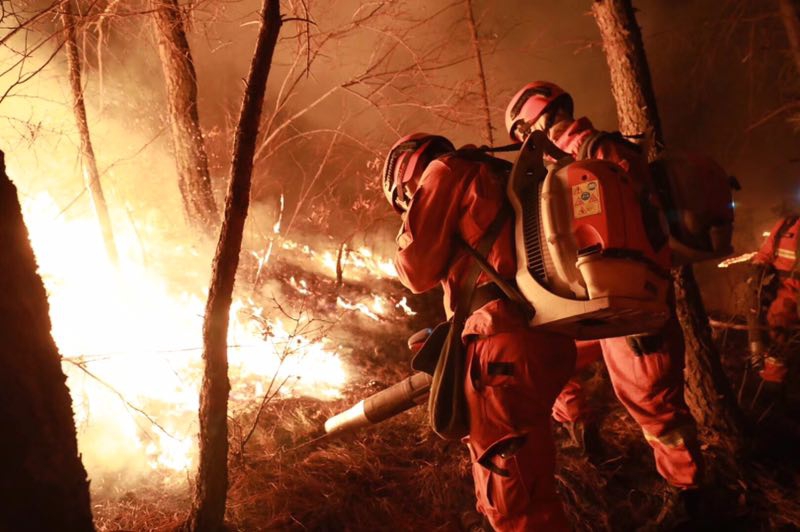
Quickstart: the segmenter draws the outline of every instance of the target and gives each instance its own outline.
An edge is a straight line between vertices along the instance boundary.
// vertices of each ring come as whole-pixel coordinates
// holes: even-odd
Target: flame
[[[308,285],[306,281],[302,279],[298,282],[293,275],[290,278],[290,285],[302,295],[310,295],[311,293],[309,289],[308,290]]]
[[[337,299],[337,306],[346,310],[355,310],[375,321],[380,321],[380,315],[382,309],[371,309],[365,302],[352,303],[339,296]]]
[[[413,311],[409,305],[408,306],[407,297],[404,296],[395,306],[395,308],[399,308],[403,310],[408,316],[413,316],[417,314],[417,312]]]
[[[279,214],[275,223],[273,226],[273,234],[280,234],[281,225],[285,206],[285,202],[284,195],[281,193],[279,203]]]
[[[48,292],[53,337],[59,347],[72,396],[81,452],[95,484],[107,473],[133,481],[155,469],[174,481],[184,479],[195,466],[199,382],[202,373],[201,352],[202,326],[209,265],[197,250],[177,246],[170,255],[173,271],[181,273],[187,287],[177,290],[179,284],[143,266],[143,251],[135,233],[121,224],[114,228],[120,255],[119,270],[109,263],[96,222],[93,218],[64,219],[47,192],[24,200],[23,210],[40,271]],[[308,316],[302,315],[295,321],[267,316],[254,302],[239,299],[232,304],[229,329],[230,410],[244,411],[259,403],[271,381],[285,383],[279,394],[302,394],[324,399],[337,398],[348,377],[337,350]],[[307,289],[306,281],[300,280],[298,290]]]
[[[734,264],[746,262],[750,261],[758,252],[749,252],[738,256],[729,258],[724,260],[717,265],[718,268],[727,268]]]
[[[392,260],[387,258],[375,255],[368,247],[362,247],[355,249],[350,249],[344,245],[341,262],[344,278],[351,280],[384,279],[397,279],[399,276]],[[321,273],[331,277],[335,276],[337,271],[337,252],[331,250],[319,251],[306,244],[302,244],[289,239],[282,239],[280,246],[283,250],[297,252],[311,259],[312,263],[320,267]]]

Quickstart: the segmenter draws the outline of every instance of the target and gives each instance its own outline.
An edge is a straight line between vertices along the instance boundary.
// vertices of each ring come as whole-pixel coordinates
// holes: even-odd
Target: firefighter
[[[695,516],[701,473],[701,457],[696,435],[696,427],[683,398],[684,342],[677,320],[673,317],[660,335],[610,338],[599,341],[615,394],[641,428],[654,453],[657,470],[672,488],[667,490],[665,503],[657,522],[688,518]],[[587,117],[573,119],[573,102],[570,95],[553,83],[541,81],[527,84],[513,97],[506,111],[506,126],[513,140],[522,141],[533,131],[543,131],[558,148],[577,159],[592,158],[609,160],[618,164],[633,178],[643,198],[643,206],[653,205],[648,164],[638,148],[618,134],[601,132],[595,129]],[[660,258],[660,265],[666,269],[670,266],[666,235],[658,236],[660,222],[654,221],[646,224],[654,230],[648,237]],[[563,397],[558,400],[559,405],[575,403],[575,398]],[[575,417],[566,421],[579,421],[585,411],[574,410]],[[573,395],[581,391],[568,388],[565,393]],[[655,215],[644,208],[643,212],[646,217]]]
[[[466,351],[465,392],[469,409],[469,435],[464,439],[471,456],[478,511],[486,516],[496,531],[568,530],[567,520],[555,489],[555,451],[549,419],[553,402],[571,374],[575,361],[574,341],[569,338],[528,328],[526,314],[506,297],[484,273],[479,275],[462,336]],[[486,258],[503,279],[514,280],[516,265],[511,216],[494,225],[502,210],[508,209],[505,191],[508,164],[475,149],[454,150],[452,143],[441,136],[417,134],[402,138],[390,151],[383,171],[383,186],[387,199],[402,217],[395,263],[402,283],[417,294],[441,285],[444,290],[444,308],[448,317],[453,315],[459,296],[460,284],[474,259],[462,250],[461,240],[474,247],[496,228],[500,228]]]
[[[751,262],[755,270],[750,282],[753,289],[754,303],[748,316],[752,361],[761,367],[759,374],[763,382],[775,385],[783,385],[787,374],[790,355],[797,350],[800,342],[800,320],[798,304],[800,293],[800,273],[798,269],[797,251],[800,240],[800,216],[796,214],[784,217],[777,222]],[[767,336],[763,334],[765,321],[769,332]]]

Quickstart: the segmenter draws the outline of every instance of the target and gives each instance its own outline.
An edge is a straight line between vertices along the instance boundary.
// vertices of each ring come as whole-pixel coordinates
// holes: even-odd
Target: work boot
[[[485,516],[473,510],[462,513],[460,518],[461,524],[461,529],[465,532],[493,532],[493,528],[489,523]]]
[[[655,521],[658,530],[679,530],[684,531],[700,529],[700,490],[696,488],[683,489],[670,486],[665,491],[664,502],[660,512]]]

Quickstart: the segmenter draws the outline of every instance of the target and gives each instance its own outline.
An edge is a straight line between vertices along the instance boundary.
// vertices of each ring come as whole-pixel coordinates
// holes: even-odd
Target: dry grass
[[[412,411],[382,425],[351,435],[292,451],[308,435],[317,435],[323,419],[381,386],[364,382],[350,390],[345,399],[329,404],[301,398],[270,405],[244,455],[232,458],[227,521],[231,530],[344,531],[406,530],[459,530],[459,515],[474,505],[467,454],[461,446],[436,439],[426,427],[423,408]],[[662,501],[663,484],[655,472],[650,453],[637,427],[617,404],[611,401],[604,383],[595,392],[606,408],[602,428],[605,439],[604,457],[593,464],[570,449],[559,431],[560,458],[557,476],[566,507],[576,530],[632,530],[646,525],[657,514]],[[731,478],[728,472],[729,459],[711,438],[705,439],[712,491],[708,512],[717,514],[727,530],[791,530],[800,528],[800,502],[798,498],[798,457],[791,456],[790,445],[762,445],[743,463],[746,479]],[[94,508],[99,530],[175,530],[189,505],[187,493],[168,494],[142,490],[100,503]],[[394,371],[386,369],[382,379],[403,375],[404,366],[396,363]]]
[[[239,452],[237,427],[250,425],[248,415],[232,423],[232,449],[227,522],[230,530],[343,531],[409,530],[414,531],[460,531],[459,514],[474,507],[467,452],[461,445],[439,441],[427,428],[422,407],[375,427],[297,450],[293,447],[319,433],[326,417],[409,374],[405,340],[408,333],[430,323],[436,317],[419,315],[409,322],[370,323],[363,320],[346,320],[347,335],[360,335],[350,361],[363,371],[340,400],[329,402],[295,398],[269,404],[243,454]],[[601,365],[589,382],[592,400],[602,419],[604,454],[592,463],[569,448],[562,430],[555,430],[560,453],[557,476],[567,512],[576,530],[634,530],[647,525],[661,508],[664,487],[654,468],[652,456],[637,426],[615,400]],[[711,435],[704,435],[710,489],[705,512],[718,518],[720,530],[800,530],[800,467],[798,409],[789,402],[757,426],[750,436],[750,453],[737,461],[745,478],[733,477],[732,459]],[[171,493],[144,488],[94,501],[98,530],[173,530],[179,527],[190,506],[188,489]],[[726,340],[728,368],[737,384],[744,339],[732,334]],[[435,297],[416,301],[416,308],[435,307]]]

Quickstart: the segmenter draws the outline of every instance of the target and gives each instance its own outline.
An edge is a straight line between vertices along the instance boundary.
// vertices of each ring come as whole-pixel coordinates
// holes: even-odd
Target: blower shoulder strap
[[[445,341],[433,371],[428,406],[431,427],[436,434],[447,440],[455,440],[460,439],[469,433],[469,410],[464,389],[464,383],[466,372],[466,357],[461,338],[466,320],[470,313],[470,306],[475,290],[476,283],[480,273],[480,268],[475,261],[471,261],[459,284],[455,309]],[[501,209],[497,216],[479,242],[477,247],[486,254],[496,239],[509,214],[507,209]]]
[[[581,145],[576,155],[576,160],[593,159],[599,142],[603,140],[610,140],[616,143],[625,145],[641,153],[641,147],[630,140],[619,131],[610,132],[602,131],[595,131],[587,136],[587,137]],[[641,135],[633,135],[629,138],[637,138],[642,137]]]
[[[479,275],[482,270],[481,261],[476,259],[476,257],[482,260],[486,256],[497,239],[502,228],[506,221],[510,219],[511,212],[505,204],[500,210],[490,226],[479,241],[475,249],[470,246],[459,237],[458,239],[463,247],[472,255],[473,259],[467,268],[460,284],[453,319],[456,326],[458,322],[457,318],[462,318],[461,327],[468,316],[470,306]]]
[[[526,313],[529,318],[532,318],[535,313],[535,309],[519,290],[515,284],[501,277],[495,268],[491,265],[480,251],[470,246],[466,242],[462,242],[463,246],[472,257],[475,265],[480,268],[509,299],[520,306]]]

